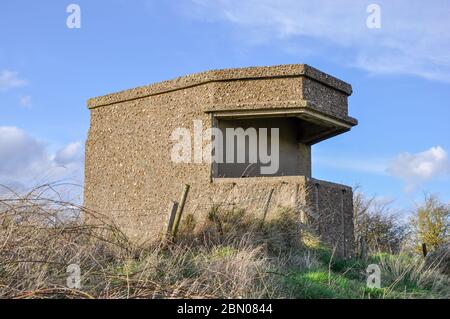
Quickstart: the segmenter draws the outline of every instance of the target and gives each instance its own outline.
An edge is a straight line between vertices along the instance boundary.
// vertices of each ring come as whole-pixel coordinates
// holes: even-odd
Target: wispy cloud
[[[23,79],[18,76],[18,72],[11,71],[9,70],[2,70],[0,73],[0,89],[1,91],[5,91],[11,89],[25,86],[28,83],[27,80]]]
[[[438,146],[436,147],[432,147],[425,151],[414,154],[406,153],[402,153],[392,160],[388,168],[388,172],[392,175],[403,180],[406,184],[405,190],[410,191],[414,190],[419,185],[434,178],[450,174],[450,161],[447,152],[442,147]]]
[[[31,96],[25,95],[26,96],[21,96],[19,99],[19,101],[20,105],[26,108],[28,108],[32,107],[32,101]]]
[[[317,53],[328,54],[328,58],[377,74],[409,74],[433,80],[450,82],[450,32],[450,18],[450,2],[446,0],[437,0],[430,3],[421,1],[413,2],[405,0],[388,1],[382,0],[374,2],[381,7],[381,29],[369,29],[365,23],[369,14],[366,10],[368,5],[375,1],[345,0],[319,0],[315,1],[301,0],[222,0],[218,1],[200,0],[191,0],[189,13],[191,17],[208,21],[225,21],[239,28],[239,32],[248,34],[250,43],[254,43],[253,38],[257,37],[257,42],[268,42],[274,39],[282,39],[301,44],[311,38],[325,47],[333,46],[341,49],[346,53],[339,57],[329,51],[318,52],[320,46],[315,47]]]

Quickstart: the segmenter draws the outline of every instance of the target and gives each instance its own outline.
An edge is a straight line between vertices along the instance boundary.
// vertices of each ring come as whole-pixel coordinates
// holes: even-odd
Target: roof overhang
[[[217,120],[238,119],[267,118],[292,117],[298,118],[301,122],[304,129],[299,141],[299,142],[310,145],[314,144],[337,135],[341,134],[350,130],[353,126],[357,125],[357,121],[350,117],[346,120],[335,117],[315,110],[303,107],[298,108],[269,109],[243,110],[236,110],[216,111],[206,112],[212,114]]]

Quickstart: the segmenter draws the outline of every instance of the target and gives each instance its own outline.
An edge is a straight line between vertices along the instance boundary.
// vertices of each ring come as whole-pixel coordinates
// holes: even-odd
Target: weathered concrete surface
[[[254,214],[259,217],[263,216],[271,188],[273,191],[267,212],[267,219],[275,218],[282,208],[288,208],[293,210],[298,214],[299,222],[307,224],[327,243],[335,250],[335,256],[352,257],[354,252],[353,230],[353,194],[351,188],[344,185],[323,181],[302,176],[284,176],[280,177],[231,178],[215,179],[212,184],[213,194],[208,201],[217,205],[222,204],[226,207],[238,207]]]
[[[164,231],[169,201],[178,199],[184,183],[192,185],[185,211],[200,218],[212,204],[219,202],[230,203],[230,198],[244,206],[251,202],[260,207],[265,203],[265,197],[270,188],[276,188],[269,208],[295,206],[300,202],[316,203],[309,197],[299,198],[296,190],[309,182],[311,164],[310,145],[319,141],[347,131],[358,122],[348,115],[347,97],[352,93],[350,85],[306,65],[284,65],[272,67],[261,67],[210,71],[116,93],[88,100],[88,106],[91,112],[91,122],[86,147],[84,204],[89,208],[111,215],[131,238],[138,241],[155,239]],[[292,154],[286,163],[298,163],[299,167],[293,169],[285,167],[291,175],[297,172],[299,176],[244,178],[234,182],[230,179],[214,179],[211,164],[173,163],[170,156],[173,143],[170,138],[173,131],[180,127],[193,129],[193,120],[202,120],[205,126],[212,126],[215,120],[250,118],[274,118],[287,117],[300,119],[304,131],[299,138],[299,144],[303,150],[300,154]],[[340,254],[349,256],[352,244],[344,244],[343,237],[349,242],[352,235],[351,189],[341,186],[325,186],[319,193],[319,207],[328,217],[322,220],[320,230],[324,238],[331,243],[339,243]],[[341,188],[348,189],[343,194]]]

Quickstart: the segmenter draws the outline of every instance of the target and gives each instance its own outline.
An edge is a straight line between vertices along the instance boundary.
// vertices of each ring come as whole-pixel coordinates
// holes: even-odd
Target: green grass
[[[342,260],[337,260],[327,263],[326,254],[319,254],[322,266],[312,269],[291,270],[284,280],[287,288],[291,291],[293,298],[319,299],[325,298],[340,299],[357,299],[400,298],[404,299],[417,298],[449,298],[450,294],[449,278],[431,270],[423,268],[421,260],[407,255],[391,255],[382,253],[373,255],[366,261],[360,259]],[[366,283],[367,277],[366,271],[368,264],[377,263],[381,269],[381,288],[369,288]]]

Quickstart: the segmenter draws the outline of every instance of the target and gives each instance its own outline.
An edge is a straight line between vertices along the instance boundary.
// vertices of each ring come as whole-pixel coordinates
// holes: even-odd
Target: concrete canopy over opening
[[[341,119],[309,109],[306,106],[301,108],[297,108],[287,109],[283,108],[279,109],[248,111],[233,111],[211,112],[216,119],[227,120],[259,119],[290,118],[297,118],[299,121],[299,142],[309,145],[312,145],[319,142],[337,135],[348,131],[357,124],[357,121],[351,118]]]

